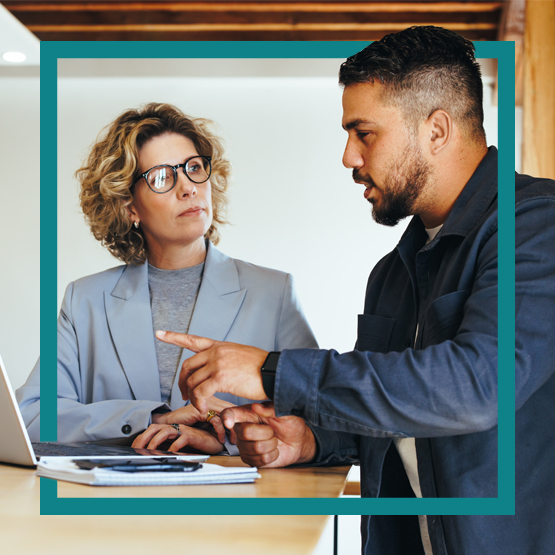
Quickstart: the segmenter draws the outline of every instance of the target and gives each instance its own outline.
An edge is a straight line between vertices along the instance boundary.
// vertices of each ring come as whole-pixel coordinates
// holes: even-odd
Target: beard
[[[362,181],[377,188],[381,193],[380,197],[367,200],[373,205],[372,216],[376,223],[392,227],[396,225],[403,219],[414,214],[415,205],[417,200],[428,181],[430,173],[430,166],[423,157],[420,148],[415,143],[408,143],[401,155],[391,166],[385,178],[382,186],[378,187],[369,175],[364,175],[357,170],[353,170],[353,180]]]

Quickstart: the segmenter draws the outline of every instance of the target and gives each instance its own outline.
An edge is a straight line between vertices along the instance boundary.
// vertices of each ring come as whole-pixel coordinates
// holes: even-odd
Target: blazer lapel
[[[111,293],[105,293],[105,305],[108,324],[114,345],[135,398],[139,400],[161,401],[158,367],[154,342],[154,336],[148,284],[148,263],[139,266],[128,265]]]
[[[213,339],[219,341],[224,341],[243,303],[247,290],[241,289],[237,269],[233,260],[216,249],[209,241],[202,281],[189,329],[190,334]],[[184,404],[181,398],[181,393],[178,386],[178,379],[183,361],[194,354],[190,351],[184,348],[174,383],[172,388],[171,405],[173,409]]]

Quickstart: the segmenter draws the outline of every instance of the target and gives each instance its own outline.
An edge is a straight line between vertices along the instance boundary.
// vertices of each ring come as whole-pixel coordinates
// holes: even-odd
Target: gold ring
[[[208,410],[207,414],[207,418],[206,421],[209,422],[213,417],[220,416],[215,412],[217,411],[210,409],[212,410]]]

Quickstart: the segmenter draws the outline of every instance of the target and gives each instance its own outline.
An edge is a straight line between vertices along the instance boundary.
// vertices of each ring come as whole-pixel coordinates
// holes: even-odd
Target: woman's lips
[[[193,207],[181,213],[178,217],[192,217],[200,215],[203,211],[204,209],[200,207]]]

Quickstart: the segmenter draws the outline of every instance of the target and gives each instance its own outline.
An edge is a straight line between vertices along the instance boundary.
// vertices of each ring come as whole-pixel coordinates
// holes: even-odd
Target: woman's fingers
[[[169,450],[176,453],[185,447],[193,448],[207,454],[218,454],[222,449],[222,445],[214,435],[208,431],[195,428],[187,428],[185,432],[175,440],[169,448]]]
[[[179,425],[179,432],[174,426],[153,424],[144,433],[137,437],[133,443],[133,447],[138,448],[157,449],[162,444],[173,439],[174,440],[168,450],[173,452],[177,452],[187,446],[198,450],[208,454],[216,454],[222,450],[222,445],[225,441],[225,432],[220,421],[219,425],[222,431],[223,440],[216,436],[216,432],[191,427],[183,425]]]
[[[164,426],[159,432],[155,434],[148,444],[147,448],[152,450],[153,449],[157,449],[159,445],[163,443],[168,440],[175,438],[179,436],[179,432],[175,428],[171,426]],[[184,426],[180,426],[180,430],[186,427]]]
[[[147,446],[152,439],[159,431],[166,426],[163,424],[151,424],[148,428],[133,441],[132,446],[134,448],[147,448]]]

